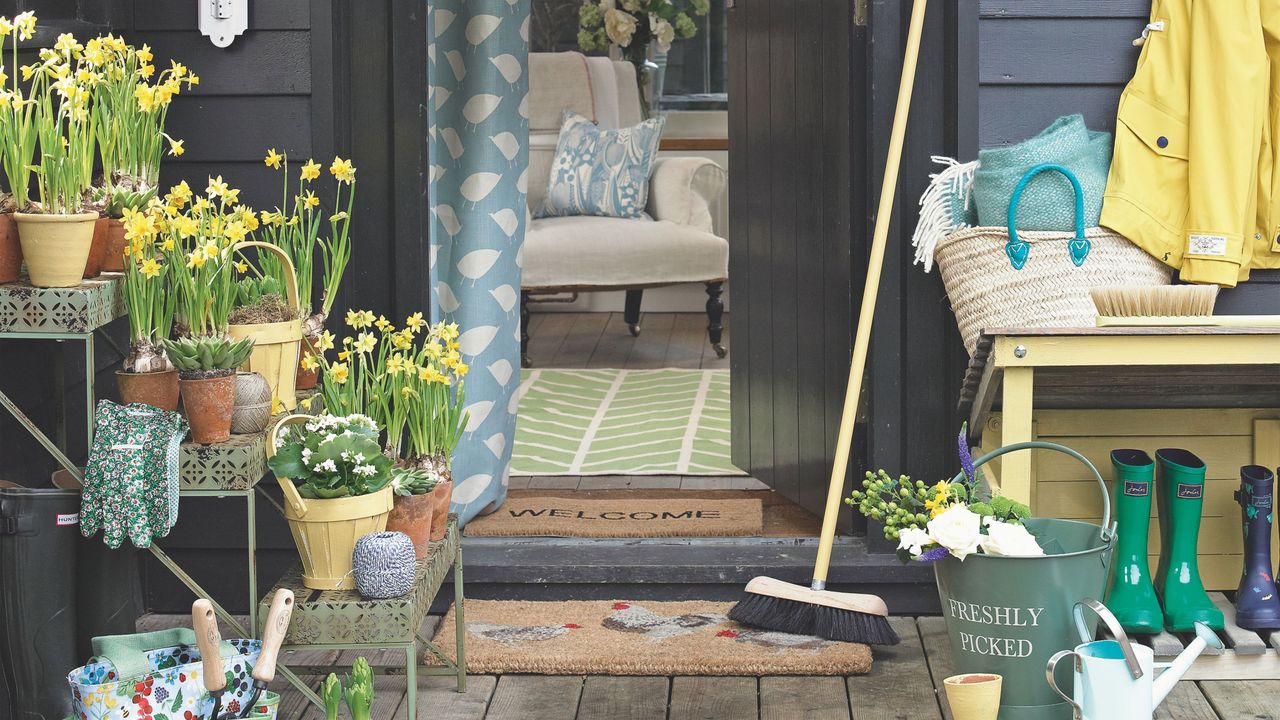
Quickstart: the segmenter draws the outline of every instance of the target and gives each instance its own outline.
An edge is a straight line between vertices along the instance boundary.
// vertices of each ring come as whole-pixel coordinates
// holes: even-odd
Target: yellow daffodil
[[[247,229],[243,223],[239,221],[233,221],[226,224],[223,230],[223,235],[230,241],[234,243],[239,242],[244,240],[247,234]]]
[[[168,252],[173,250],[175,246],[175,241],[171,238],[167,238],[160,246],[163,251]]]
[[[347,220],[349,216],[346,211],[341,211],[330,216],[329,219],[332,222],[337,222]]]
[[[14,28],[12,23],[8,18],[0,17],[0,38],[4,38],[12,34]]]
[[[152,77],[155,71],[155,65],[145,64],[138,67],[138,75],[144,79],[148,79]]]
[[[210,198],[222,196],[228,191],[228,186],[223,180],[221,174],[215,178],[209,178],[206,190],[206,195]]]
[[[149,112],[156,108],[157,105],[153,87],[141,84],[135,88],[134,95],[138,103],[140,109],[144,112]]]
[[[300,363],[301,367],[308,372],[313,371],[319,366],[319,362],[315,356],[308,354],[303,357]]]
[[[397,333],[391,335],[393,345],[396,349],[403,350],[407,350],[412,347],[413,337],[413,332],[411,328],[407,328]]]
[[[379,315],[374,324],[378,330],[384,333],[394,328],[384,315]]]
[[[140,62],[149,63],[155,58],[148,44],[145,44],[134,53]]]
[[[183,140],[172,140],[171,138],[170,143],[169,154],[175,157],[181,157],[185,152]]]
[[[202,252],[192,252],[187,255],[187,261],[186,265],[188,268],[195,269],[201,268],[204,266],[207,259]]]
[[[141,263],[138,269],[139,273],[145,277],[150,278],[155,278],[161,274],[161,266],[158,261],[152,258],[148,258]]]
[[[326,329],[319,336],[315,344],[316,349],[322,352],[330,350],[334,348],[334,335]]]
[[[199,231],[199,224],[197,220],[187,215],[181,215],[174,219],[172,226],[174,230],[184,239],[194,236]]]
[[[337,362],[328,368],[326,375],[326,379],[330,379],[339,385],[344,384],[348,381],[349,375],[349,366],[344,362]]]
[[[301,168],[301,181],[312,181],[319,177],[320,171],[320,166],[312,160],[310,160]]]
[[[407,370],[410,364],[403,355],[393,353],[388,356],[386,363],[386,371],[388,375],[397,375]]]
[[[310,410],[314,401],[316,396],[312,395],[298,402],[298,405],[305,410]]]
[[[33,11],[28,11],[17,15],[12,22],[17,29],[18,39],[22,41],[31,40],[35,32],[37,19]]]
[[[421,330],[426,324],[423,313],[419,311],[407,317],[405,323],[406,327],[416,332]]]
[[[235,188],[228,188],[223,194],[224,201],[228,204],[234,204],[238,202],[239,189]]]
[[[355,173],[356,169],[350,160],[345,160],[336,156],[328,171],[340,182],[349,184],[354,181]]]
[[[354,343],[354,349],[358,352],[364,354],[372,352],[376,345],[377,341],[375,336],[366,332],[361,332]]]
[[[345,361],[349,359],[351,355],[351,352],[347,350],[343,350],[337,354],[337,358],[341,361]]]
[[[235,263],[235,268],[238,272],[242,274],[248,272],[249,268],[248,263],[243,261],[239,261]]]
[[[406,399],[416,396],[417,392],[413,388],[409,386],[403,386],[400,391],[402,397]]]
[[[282,160],[286,160],[286,156],[278,153],[275,148],[271,148],[264,159],[264,163],[267,167],[275,169],[280,169]]]
[[[171,67],[170,69],[173,77],[178,78],[185,76],[188,70],[185,66],[171,59]]]

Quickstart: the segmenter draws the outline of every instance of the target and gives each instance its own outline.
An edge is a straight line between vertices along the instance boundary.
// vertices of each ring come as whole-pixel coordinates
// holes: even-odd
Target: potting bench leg
[[[1034,369],[1030,367],[1005,367],[1004,372],[1004,388],[1001,444],[1005,446],[1033,440],[1033,405]],[[1029,451],[1009,453],[1001,458],[1000,479],[1002,494],[1016,501],[1026,503],[1034,509],[1033,487],[1031,479],[1033,457]]]
[[[464,611],[464,594],[462,552],[460,540],[455,556],[454,571],[455,611],[456,625],[455,631],[456,643],[456,668],[457,678],[456,691],[461,694],[466,692],[465,624]]]
[[[249,617],[250,637],[258,637],[258,603],[260,599],[258,595],[256,556],[257,545],[256,534],[256,493],[253,489],[245,494],[247,506],[247,535],[248,555],[247,559],[248,569]]]
[[[416,702],[418,686],[417,681],[418,650],[416,642],[411,641],[406,648],[406,653],[407,713],[409,720],[417,720]]]
[[[96,397],[96,377],[94,335],[90,332],[82,337],[84,344],[85,376],[85,394],[86,448],[92,448],[94,428]]]

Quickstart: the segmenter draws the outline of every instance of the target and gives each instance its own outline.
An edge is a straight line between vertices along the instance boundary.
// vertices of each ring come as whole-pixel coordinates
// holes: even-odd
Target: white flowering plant
[[[975,466],[968,445],[966,424],[960,431],[957,446],[963,472],[956,480],[943,480],[931,486],[903,475],[893,479],[884,471],[868,472],[860,490],[854,490],[845,503],[857,508],[866,517],[883,522],[885,538],[899,541],[899,559],[933,562],[951,555],[962,561],[969,555],[980,552],[990,555],[1011,556],[1042,556],[1044,552],[1035,538],[1021,522],[1031,515],[1029,507],[1004,496],[994,495],[988,490],[980,472]]]
[[[392,480],[393,471],[391,459],[384,455],[379,440],[381,430],[371,418],[358,413],[344,416],[322,415],[304,424],[291,426],[275,438],[275,452],[268,465],[277,476],[288,478],[298,486],[299,494],[306,498],[329,499],[366,495],[383,490]]]

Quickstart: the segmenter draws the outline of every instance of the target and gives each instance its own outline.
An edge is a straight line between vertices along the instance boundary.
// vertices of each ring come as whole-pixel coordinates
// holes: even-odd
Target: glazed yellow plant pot
[[[1002,688],[1002,676],[994,674],[980,673],[972,673],[952,676],[944,680],[946,698],[955,720],[996,720],[999,713]]]
[[[81,283],[89,255],[98,214],[92,212],[73,214],[47,214],[13,213],[18,226],[22,253],[27,265],[30,284],[37,287],[72,287]]]

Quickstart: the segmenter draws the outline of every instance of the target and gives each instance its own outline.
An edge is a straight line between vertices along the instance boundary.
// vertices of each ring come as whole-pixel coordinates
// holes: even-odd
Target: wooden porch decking
[[[792,720],[803,718],[827,720],[952,720],[941,693],[941,680],[952,674],[948,641],[942,617],[898,617],[891,620],[903,641],[898,647],[874,649],[875,661],[870,675],[850,677],[644,677],[493,675],[470,675],[466,694],[455,693],[452,677],[419,677],[418,717],[434,720]],[[1180,682],[1154,717],[1158,720],[1272,720],[1280,718],[1280,680]],[[407,720],[404,676],[378,673],[372,717],[376,720]],[[279,720],[323,720],[324,716],[278,675],[271,688],[282,695]],[[293,665],[333,666],[339,674],[357,657],[355,652],[315,651],[290,655],[281,661]],[[188,619],[178,616],[148,616],[139,626],[146,630],[182,624]],[[373,664],[403,662],[403,654],[373,652],[366,655]],[[440,616],[429,617],[423,629],[433,629]],[[321,677],[306,677],[314,689]]]
[[[706,335],[707,316],[702,313],[641,313],[641,333],[637,338],[631,335],[621,313],[593,312],[589,313],[543,312],[534,304],[529,327],[530,334],[529,355],[535,368],[619,368],[628,369],[677,368],[698,369],[729,368],[729,358],[717,358]],[[725,312],[723,322],[724,326],[723,345],[730,348],[729,313]]]

